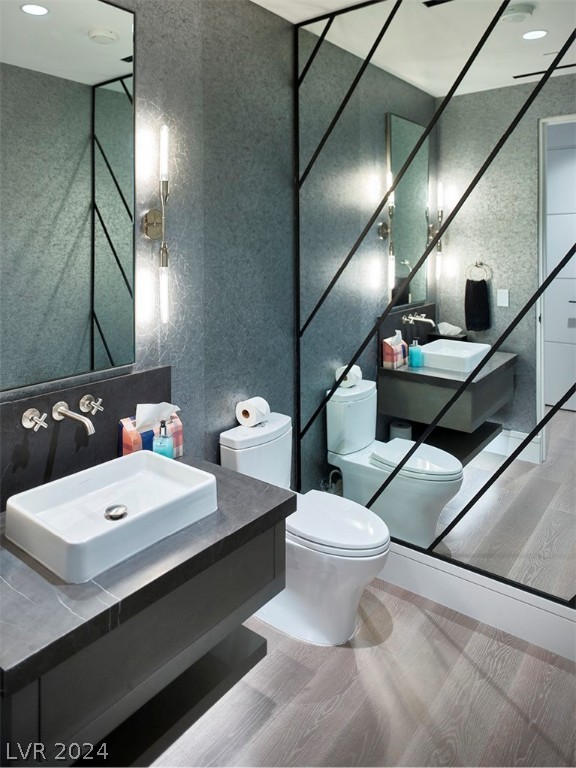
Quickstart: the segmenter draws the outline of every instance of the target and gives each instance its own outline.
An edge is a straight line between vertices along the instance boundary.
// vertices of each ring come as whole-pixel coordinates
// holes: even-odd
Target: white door
[[[544,187],[543,206],[543,277],[547,276],[557,265],[576,241],[576,118],[548,122],[545,127]],[[573,257],[545,293],[543,304],[543,326],[544,404],[553,406],[576,381],[576,257]],[[576,410],[576,396],[572,396],[563,407],[572,410]]]

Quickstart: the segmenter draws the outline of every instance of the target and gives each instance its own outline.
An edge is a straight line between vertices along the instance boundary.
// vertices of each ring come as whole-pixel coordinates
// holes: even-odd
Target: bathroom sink
[[[6,517],[6,537],[66,582],[82,583],[156,542],[213,513],[217,508],[216,480],[213,475],[148,451],[140,451],[99,465],[13,496],[7,500]]]
[[[491,347],[487,344],[440,339],[421,346],[424,358],[424,366],[450,371],[465,373],[471,372],[485,356]]]

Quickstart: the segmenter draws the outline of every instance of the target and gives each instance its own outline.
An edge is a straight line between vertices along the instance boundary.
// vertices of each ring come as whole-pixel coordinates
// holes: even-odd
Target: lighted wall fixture
[[[426,217],[428,229],[428,244],[430,244],[439,231],[441,229],[444,217],[444,192],[442,182],[439,182],[437,186],[436,205],[437,203],[437,213],[436,222],[432,221],[430,209],[430,203],[426,209]],[[443,248],[441,240],[438,240],[436,248],[438,252],[442,252]]]
[[[378,237],[382,240],[388,240],[388,252],[389,256],[395,256],[395,250],[393,236],[393,223],[395,207],[395,194],[393,191],[388,198],[388,221],[381,222],[378,226]],[[392,187],[393,181],[393,177],[391,172],[388,172],[387,177],[387,187],[388,191]]]
[[[169,320],[169,285],[168,281],[169,253],[166,238],[166,205],[169,194],[169,128],[164,124],[160,130],[160,161],[159,165],[161,210],[152,209],[147,212],[143,219],[143,227],[145,236],[152,240],[160,240],[159,267],[159,297],[161,322],[166,324]]]

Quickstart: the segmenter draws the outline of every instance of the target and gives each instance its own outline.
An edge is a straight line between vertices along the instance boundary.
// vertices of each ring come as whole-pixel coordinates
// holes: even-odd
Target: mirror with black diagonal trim
[[[0,339],[2,350],[0,389],[5,390],[102,369],[131,364],[134,360],[134,117],[132,91],[134,14],[100,0],[46,0],[36,16],[24,13],[19,0],[2,0],[0,7],[0,94],[1,172],[0,205],[4,222],[0,253]]]

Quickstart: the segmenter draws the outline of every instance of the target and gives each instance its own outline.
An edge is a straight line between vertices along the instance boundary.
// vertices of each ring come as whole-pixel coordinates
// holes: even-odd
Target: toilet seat
[[[462,464],[458,459],[445,451],[426,444],[421,444],[415,453],[402,468],[398,474],[409,478],[427,481],[449,481],[461,479],[463,472]],[[409,450],[415,445],[414,441],[399,438],[395,438],[387,443],[376,441],[369,447],[369,463],[377,468],[389,471],[394,470]]]
[[[311,550],[342,557],[357,558],[378,556],[388,551],[390,544],[390,535],[386,524],[374,513],[357,503],[332,494],[313,490],[304,495],[298,494],[297,501],[297,511],[286,519],[286,538]]]

